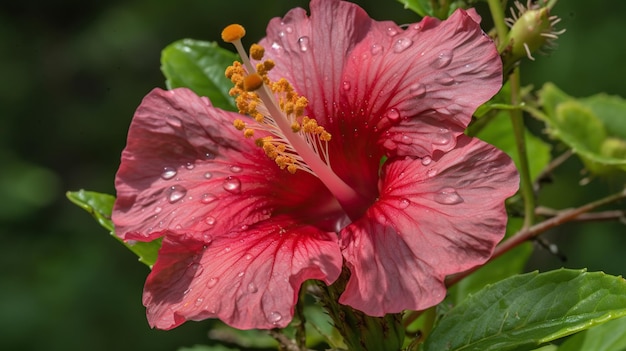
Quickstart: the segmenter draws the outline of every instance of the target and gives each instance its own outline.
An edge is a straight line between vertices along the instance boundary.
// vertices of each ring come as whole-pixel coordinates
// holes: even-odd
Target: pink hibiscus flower
[[[187,320],[217,318],[239,329],[285,327],[292,318],[302,282],[313,278],[330,285],[338,278],[345,264],[351,274],[339,302],[374,316],[428,308],[445,298],[444,277],[486,262],[505,230],[506,218],[504,200],[516,192],[519,180],[514,165],[504,153],[481,141],[462,135],[476,107],[488,100],[501,87],[501,63],[493,42],[480,30],[476,13],[458,10],[446,21],[427,18],[404,29],[393,23],[373,21],[358,5],[336,0],[312,0],[310,17],[299,7],[269,23],[266,37],[259,43],[276,66],[264,77],[274,83],[285,77],[287,90],[271,93],[266,85],[257,90],[261,125],[236,113],[222,111],[187,89],[154,90],[146,96],[134,115],[116,181],[117,196],[113,216],[117,234],[126,240],[148,241],[163,237],[158,259],[147,279],[143,297],[150,326],[170,330]],[[292,86],[296,94],[297,113],[284,106],[279,112],[270,100],[285,97]],[[303,127],[283,136],[277,126],[287,121]],[[302,114],[318,124],[307,131]]]

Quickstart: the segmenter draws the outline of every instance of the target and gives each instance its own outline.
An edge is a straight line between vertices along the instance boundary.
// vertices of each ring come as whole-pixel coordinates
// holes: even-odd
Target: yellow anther
[[[258,74],[256,73],[252,73],[245,77],[243,83],[244,90],[249,91],[253,91],[258,89],[262,86],[263,82],[263,78]]]
[[[244,122],[240,119],[235,119],[233,122],[233,124],[237,130],[243,130],[246,126],[245,122]]]
[[[331,140],[331,134],[326,131],[323,131],[320,136],[320,139],[327,142]]]
[[[263,58],[264,54],[264,47],[258,44],[252,44],[250,48],[250,54],[252,58],[256,60],[260,60]]]
[[[223,29],[223,30],[221,35],[223,40],[230,43],[237,41],[244,37],[246,33],[244,27],[238,24],[232,24]]]
[[[296,133],[300,131],[301,130],[301,126],[298,122],[294,122],[293,124],[292,122],[291,128],[294,133]]]
[[[250,128],[246,128],[244,131],[244,136],[247,138],[251,138],[254,134],[254,130]]]

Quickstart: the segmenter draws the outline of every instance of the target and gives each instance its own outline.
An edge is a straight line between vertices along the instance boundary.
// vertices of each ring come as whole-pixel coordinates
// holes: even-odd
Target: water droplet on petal
[[[227,252],[227,253],[231,251],[231,247],[228,246],[224,248],[224,251]]]
[[[202,303],[204,299],[201,297],[197,298],[197,299],[195,303],[195,306],[200,306]]]
[[[435,80],[440,84],[445,86],[449,86],[454,84],[456,82],[454,78],[449,74],[446,72],[442,72]]]
[[[209,172],[205,172],[203,176],[205,179],[209,179],[212,178],[212,174]]]
[[[235,194],[239,194],[241,191],[241,183],[239,179],[236,177],[230,176],[225,179],[225,180],[223,184],[223,188],[230,193]]]
[[[388,27],[386,33],[390,36],[394,36],[398,34],[398,30],[397,32],[396,28],[392,27]]]
[[[186,274],[192,277],[196,277],[200,275],[204,271],[204,267],[200,264],[198,263],[194,263],[190,266],[189,266],[186,272]]]
[[[207,233],[203,234],[203,240],[206,246],[212,243],[213,239],[213,237],[209,234],[205,234]]]
[[[418,98],[422,97],[424,96],[426,92],[426,88],[423,84],[417,83],[413,84],[412,84],[409,89],[413,97]]]
[[[166,117],[166,122],[171,126],[175,128],[179,128],[182,126],[182,122],[178,117],[169,115],[171,116],[169,116]]]
[[[249,253],[248,252],[245,256],[246,261],[247,260],[251,260],[252,259],[252,255]]]
[[[171,167],[164,167],[161,177],[165,180],[167,180],[171,179],[176,176],[177,172],[175,168]]]
[[[282,48],[282,46],[277,42],[273,42],[270,47],[274,50],[277,51],[281,50]]]
[[[345,91],[349,91],[351,87],[351,86],[350,82],[346,81],[344,81],[343,84],[343,88]]]
[[[439,53],[435,59],[431,64],[434,68],[439,69],[446,67],[451,63],[453,56],[453,55],[452,51],[448,50],[444,50]]]
[[[217,277],[212,277],[214,278],[210,278],[207,282],[207,288],[211,289],[212,288],[216,286],[219,280],[219,278]]]
[[[257,286],[252,282],[251,282],[247,285],[247,289],[249,293],[256,293],[258,290]]]
[[[434,177],[437,173],[438,172],[434,169],[431,169],[427,171],[428,178],[429,177]]]
[[[432,158],[429,156],[424,156],[421,161],[422,165],[426,166],[430,164],[432,162]]]
[[[293,32],[293,28],[292,27],[288,25],[285,29],[285,30],[287,33],[291,33]]]
[[[400,114],[398,110],[395,108],[391,108],[388,112],[387,110],[386,117],[391,121],[396,121],[400,118]]]
[[[235,165],[234,165],[230,167],[231,172],[235,173],[239,173],[243,171],[242,167]]]
[[[156,213],[160,213],[162,210],[162,208],[158,206],[154,209],[155,214]]]
[[[381,46],[377,44],[373,44],[371,47],[371,51],[372,55],[376,55],[382,52],[383,50],[382,46]]]
[[[458,194],[456,190],[452,188],[445,188],[440,190],[437,194],[435,194],[434,200],[440,204],[451,205],[462,203],[464,201],[462,197]]]
[[[309,47],[309,37],[307,36],[303,36],[298,39],[298,43],[300,50],[300,51],[304,52],[308,51]]]
[[[393,47],[393,51],[397,53],[401,53],[402,52],[412,45],[413,41],[411,39],[407,38],[400,38],[394,43]]]
[[[166,196],[168,200],[170,203],[174,203],[180,200],[186,195],[187,191],[185,188],[179,185],[169,187],[166,191]]]
[[[399,203],[399,205],[398,205],[400,209],[404,209],[408,208],[411,203],[410,200],[406,199],[407,198],[402,198]]]
[[[239,272],[237,276],[239,277],[243,277],[245,273],[243,272],[245,271],[240,271],[242,272]]]
[[[273,311],[267,315],[267,320],[271,323],[276,324],[282,319],[282,315],[278,312],[277,311]]]
[[[204,193],[206,194],[202,194],[200,199],[201,203],[206,204],[208,204],[218,199],[217,198],[215,195],[208,193]]]
[[[213,225],[216,223],[216,219],[214,217],[210,216],[206,218],[205,221],[207,224],[212,226]]]
[[[190,170],[194,169],[195,165],[193,163],[189,162],[187,162],[185,166],[186,168],[186,169]]]
[[[443,132],[435,135],[432,140],[433,144],[439,145],[442,146],[447,145],[451,143],[453,139],[453,135],[451,133],[447,132]]]

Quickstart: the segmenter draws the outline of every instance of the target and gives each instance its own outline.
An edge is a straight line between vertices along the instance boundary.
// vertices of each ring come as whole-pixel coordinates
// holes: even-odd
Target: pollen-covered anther
[[[243,130],[246,126],[245,122],[244,122],[240,119],[235,119],[233,122],[234,127],[238,130]]]
[[[257,73],[252,73],[245,77],[243,82],[244,90],[247,91],[253,91],[258,89],[262,86],[264,82],[262,76]]]
[[[232,24],[223,29],[223,30],[221,34],[223,40],[226,42],[232,43],[239,40],[245,36],[246,32],[244,27],[238,24]]]
[[[265,51],[264,47],[258,44],[252,44],[250,48],[250,55],[253,59],[257,60],[261,60],[263,58]]]

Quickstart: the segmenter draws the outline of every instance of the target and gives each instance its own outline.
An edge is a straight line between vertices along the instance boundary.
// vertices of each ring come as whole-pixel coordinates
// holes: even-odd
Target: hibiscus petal
[[[354,85],[350,95],[346,92],[347,104],[353,106],[369,100],[368,114],[378,126],[378,130],[386,130],[379,142],[390,155],[406,155],[423,157],[431,154],[436,150],[447,151],[454,148],[455,138],[463,132],[476,108],[488,100],[500,89],[502,81],[501,62],[495,46],[490,38],[486,36],[472,16],[477,14],[459,9],[445,21],[425,17],[420,23],[409,25],[406,30],[395,29],[387,24],[376,23],[366,38],[357,45],[351,53],[349,62],[343,78]]]
[[[458,10],[446,22],[427,17],[419,23],[411,25],[405,30],[390,21],[377,22],[371,19],[364,10],[352,3],[335,0],[315,1],[310,3],[311,15],[297,7],[282,18],[274,18],[267,27],[267,37],[259,42],[267,48],[266,57],[274,60],[277,66],[269,73],[272,79],[287,78],[299,93],[307,97],[309,101],[307,113],[320,122],[333,137],[330,144],[333,167],[336,173],[357,190],[367,195],[378,176],[378,161],[383,154],[420,156],[431,155],[436,150],[448,151],[454,148],[456,135],[462,134],[476,108],[496,93],[501,85],[501,64],[495,45],[483,32],[476,21],[477,13]]]
[[[167,230],[176,231],[193,229],[199,231],[225,232],[235,225],[250,224],[268,216],[268,198],[259,195],[267,193],[266,179],[277,177],[278,169],[251,140],[245,138],[232,126],[232,121],[240,115],[213,108],[208,99],[199,97],[190,90],[182,88],[169,91],[156,89],[147,95],[137,110],[129,131],[128,140],[116,178],[117,199],[114,206],[112,218],[118,235],[125,238],[128,233],[140,233],[132,239],[148,241],[162,235]]]
[[[150,325],[162,329],[171,329],[188,320],[201,320],[209,318],[218,318],[237,329],[265,329],[285,327],[291,320],[301,284],[307,279],[318,279],[330,284],[340,275],[342,262],[341,253],[337,244],[336,234],[324,232],[310,226],[294,226],[293,221],[284,215],[252,226],[243,231],[231,233],[214,239],[198,240],[203,235],[166,236],[159,254],[159,258],[146,282],[143,299]]]
[[[368,211],[364,217],[345,228],[341,235],[345,248],[343,253],[352,274],[340,301],[370,315],[379,316],[404,310],[421,310],[439,303],[445,296],[444,277],[486,262],[496,245],[504,235],[507,218],[503,201],[517,191],[519,179],[514,164],[504,153],[477,139],[471,139],[463,135],[458,138],[455,148],[446,154],[438,153],[437,157],[418,160],[408,158],[389,161],[384,167],[380,198]]]

